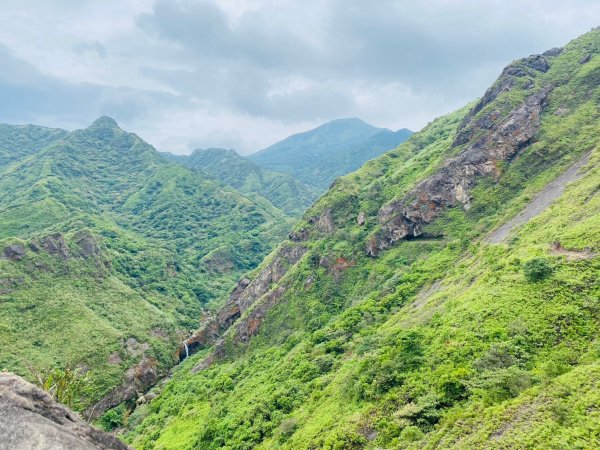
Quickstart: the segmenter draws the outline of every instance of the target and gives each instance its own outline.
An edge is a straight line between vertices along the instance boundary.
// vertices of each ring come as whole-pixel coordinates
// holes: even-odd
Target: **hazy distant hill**
[[[410,130],[403,129],[396,132],[375,127],[359,119],[351,118],[334,120],[309,131],[293,135],[254,154],[247,157],[264,168],[289,174],[309,185],[318,187],[324,191],[334,179],[357,169],[369,160],[395,148],[412,134]]]

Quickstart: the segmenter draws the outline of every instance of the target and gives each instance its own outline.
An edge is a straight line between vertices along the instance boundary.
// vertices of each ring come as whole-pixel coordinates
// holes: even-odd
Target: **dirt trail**
[[[521,212],[497,229],[488,235],[486,242],[495,244],[503,242],[514,228],[524,224],[541,213],[564,192],[567,184],[578,180],[581,176],[579,171],[589,160],[591,152],[587,152],[577,162],[544,187],[526,207]]]

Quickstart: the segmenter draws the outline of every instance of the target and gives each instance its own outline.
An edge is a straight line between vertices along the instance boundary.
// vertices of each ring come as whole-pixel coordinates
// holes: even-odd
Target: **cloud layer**
[[[115,117],[125,128],[136,132],[161,149],[184,153],[196,147],[226,146],[250,153],[288,135],[334,118],[356,116],[383,127],[418,129],[437,116],[454,109],[479,96],[510,60],[563,44],[599,24],[600,6],[596,0],[559,1],[555,0],[432,0],[425,2],[415,0],[366,2],[361,0],[181,0],[29,1],[5,0],[0,31],[0,121],[14,123],[31,122],[68,128],[84,127],[102,113]]]

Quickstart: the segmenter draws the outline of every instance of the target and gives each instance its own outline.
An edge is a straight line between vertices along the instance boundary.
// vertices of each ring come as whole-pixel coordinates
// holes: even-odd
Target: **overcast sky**
[[[71,129],[85,127],[103,113],[116,119],[124,129],[135,132],[159,149],[185,154],[195,148],[228,147],[249,154],[291,134],[339,117],[359,117],[379,127],[419,129],[436,117],[457,108],[481,95],[510,60],[562,45],[600,23],[600,1],[594,0],[127,0],[0,0],[0,122],[40,124]]]

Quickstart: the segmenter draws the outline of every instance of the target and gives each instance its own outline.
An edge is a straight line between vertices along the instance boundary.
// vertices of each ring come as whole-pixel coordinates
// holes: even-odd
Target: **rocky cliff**
[[[33,449],[56,450],[65,449],[98,450],[125,450],[129,448],[116,437],[93,427],[86,423],[76,414],[64,406],[53,400],[49,394],[15,375],[4,372],[0,374],[0,449],[9,450],[28,450]]]

